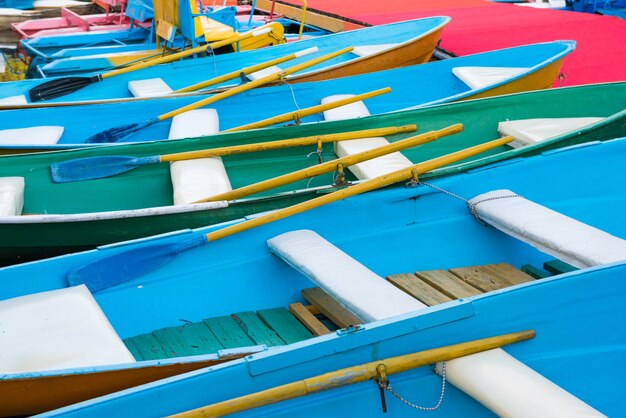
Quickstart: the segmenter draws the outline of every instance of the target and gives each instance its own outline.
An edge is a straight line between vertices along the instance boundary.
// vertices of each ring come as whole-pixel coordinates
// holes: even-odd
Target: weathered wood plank
[[[521,266],[521,270],[525,273],[536,279],[542,279],[550,276],[552,275],[548,272],[542,269],[536,267],[529,264],[524,264],[526,265]]]
[[[427,305],[430,306],[445,302],[452,300],[451,298],[423,281],[413,274],[396,274],[387,277],[388,281],[403,291]]]
[[[312,334],[316,336],[328,334],[331,332],[322,322],[317,319],[307,307],[298,302],[289,305],[289,312],[299,320]]]
[[[348,310],[331,296],[320,288],[311,288],[302,290],[302,296],[310,303],[318,307],[321,313],[330,319],[335,324],[342,328],[352,325],[360,324],[364,322]]]
[[[243,331],[257,344],[264,344],[268,346],[277,346],[284,345],[285,343],[274,330],[270,329],[260,317],[254,312],[242,312],[231,315],[231,316]]]
[[[317,307],[313,305],[302,305],[313,315],[320,315],[321,313]]]
[[[544,269],[551,273],[555,275],[562,274],[578,270],[577,268],[569,264],[559,260],[555,259],[544,263]]]
[[[128,348],[129,344],[134,345],[136,351],[141,356],[141,360],[152,360],[169,358],[168,354],[163,349],[161,345],[152,334],[148,333],[149,334],[143,334],[126,339],[124,341]]]
[[[449,270],[450,272],[466,282],[484,292],[488,292],[500,289],[511,285],[511,283],[503,283],[499,278],[494,276],[484,269],[484,266],[471,266],[469,267],[453,268]]]
[[[482,293],[479,289],[465,282],[453,274],[445,270],[426,270],[416,272],[415,275],[442,293],[453,299],[460,299]]]
[[[226,349],[230,348],[245,347],[255,345],[255,344],[230,316],[223,316],[219,317],[209,318],[202,320]]]
[[[257,311],[259,316],[269,327],[270,327],[288,344],[294,343],[300,341],[313,337],[312,333],[307,330],[304,325],[285,308],[276,308]]]
[[[132,354],[136,361],[142,361],[144,360],[142,355],[138,348],[136,346],[134,341],[132,337],[130,338],[124,339],[123,342],[131,353]]]
[[[197,355],[215,353],[224,347],[203,322],[199,323],[190,323],[175,327],[169,327],[157,330],[152,333],[169,357],[176,357]]]
[[[509,283],[512,285],[522,284],[528,282],[534,281],[534,278],[511,265],[507,263],[501,263],[497,264],[491,264],[483,266],[484,271],[499,279],[504,283]]]

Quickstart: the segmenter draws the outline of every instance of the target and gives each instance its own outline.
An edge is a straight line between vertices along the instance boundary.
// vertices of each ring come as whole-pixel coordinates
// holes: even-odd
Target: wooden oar
[[[414,178],[426,172],[501,146],[511,141],[510,137],[506,137],[443,156],[354,185],[292,206],[271,212],[243,222],[222,228],[204,235],[192,235],[189,239],[177,242],[163,243],[147,242],[129,250],[123,250],[110,256],[92,262],[68,272],[68,285],[85,284],[93,293],[141,276],[157,268],[170,261],[179,254],[188,250],[206,245],[211,242],[225,237],[333,202],[352,196],[399,182]]]
[[[140,123],[133,123],[111,128],[96,134],[88,138],[85,142],[92,143],[104,143],[115,142],[144,128],[188,111],[193,110],[257,87],[280,80],[289,75],[348,52],[352,51],[353,47],[349,47],[305,62],[271,74],[248,83],[236,86],[224,91],[180,108],[166,113],[159,116]]]
[[[251,123],[228,129],[222,132],[234,132],[260,128],[273,125],[279,123],[290,121],[298,121],[303,118],[314,114],[319,113],[352,103],[364,100],[387,93],[391,91],[390,87],[384,88],[342,99],[336,100],[326,103],[279,115],[259,121]]]
[[[239,199],[243,197],[258,193],[298,181],[313,177],[347,167],[385,155],[400,151],[405,149],[430,142],[442,137],[455,134],[460,132],[464,129],[462,124],[456,124],[440,130],[428,132],[392,143],[343,157],[273,178],[242,187],[238,189],[205,198],[193,203],[199,203],[213,201],[229,201]]]
[[[311,136],[236,146],[222,147],[204,150],[183,152],[156,156],[139,157],[127,156],[104,156],[80,158],[51,164],[50,169],[53,182],[60,183],[78,181],[108,177],[135,169],[145,165],[202,158],[215,157],[252,152],[268,151],[291,147],[311,145],[370,137],[392,135],[399,133],[413,132],[417,129],[417,125],[407,125],[405,126],[371,129],[334,134]]]
[[[90,76],[77,76],[58,78],[38,85],[29,90],[29,95],[31,102],[35,102],[44,100],[48,100],[66,95],[89,85],[117,75],[127,73],[160,64],[172,62],[191,55],[204,52],[210,49],[217,49],[226,45],[252,37],[263,35],[271,31],[268,27],[267,29],[255,30],[241,34],[236,35],[226,39],[158,58],[145,61],[119,69]]]
[[[250,74],[290,60],[318,52],[318,47],[313,47],[258,64],[240,69],[226,74],[221,75],[212,79],[201,82],[172,92],[171,94],[190,92],[195,91],[230,80],[245,76]]]
[[[228,415],[279,402],[354,384],[403,372],[428,365],[451,360],[462,357],[483,352],[536,337],[534,330],[526,330],[431,349],[374,361],[351,367],[341,369],[235,398],[170,416],[177,418],[204,418]],[[381,364],[386,376],[380,376]]]

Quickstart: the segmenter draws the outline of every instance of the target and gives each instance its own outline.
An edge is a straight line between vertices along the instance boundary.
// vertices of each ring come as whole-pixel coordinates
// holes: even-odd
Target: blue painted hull
[[[366,104],[371,114],[378,114],[427,105],[503,93],[503,89],[514,90],[526,90],[534,87],[526,83],[526,79],[538,80],[534,75],[552,65],[551,72],[556,76],[561,60],[573,50],[573,42],[560,41],[552,43],[537,44],[507,49],[425,64],[331,80],[274,86],[255,89],[206,106],[217,109],[220,120],[220,131],[285,113],[320,104],[322,98],[337,94],[359,94],[386,87],[392,87],[390,93],[367,100]],[[5,129],[30,127],[35,120],[38,126],[55,125],[65,126],[65,130],[56,147],[61,148],[85,143],[88,137],[104,130],[129,123],[140,122],[200,100],[202,96],[189,96],[129,101],[64,107],[37,108],[0,111],[0,125]],[[472,89],[453,75],[451,71],[455,66],[474,66],[527,67],[528,71],[515,77],[478,89]],[[168,137],[171,120],[167,120],[139,131],[123,140],[130,142],[164,139]],[[550,75],[533,88],[550,87],[554,78]],[[302,123],[322,121],[322,115],[316,114],[303,119]],[[508,88],[516,82],[518,87]]]
[[[49,414],[67,416],[111,416],[122,413],[137,416],[162,416],[359,363],[476,338],[525,329],[536,329],[536,339],[505,348],[509,353],[609,416],[622,416],[625,409],[616,391],[626,370],[623,349],[626,337],[623,325],[626,264],[584,270],[430,308],[396,318],[365,325],[365,330],[346,336],[332,334],[119,393]],[[285,232],[304,228],[313,230],[381,276],[426,270],[507,262],[518,268],[525,264],[539,265],[553,258],[472,218],[465,203],[424,185],[416,188],[394,187],[347,199],[211,243],[209,247],[188,251],[153,272],[93,295],[122,338],[181,323],[180,317],[193,322],[203,318],[279,306],[301,301],[300,291],[313,283],[267,251],[266,240]],[[626,151],[626,139],[570,147],[526,159],[512,160],[435,181],[436,185],[468,199],[491,190],[507,188],[527,198],[617,236],[626,239],[623,156]],[[0,269],[0,299],[65,287],[67,270],[121,251],[162,243],[183,241],[208,230],[197,230],[151,240],[102,247],[98,250]],[[375,417],[381,412],[377,388],[370,382],[252,411],[251,416],[319,416],[320,412],[337,415],[358,414]],[[441,381],[426,367],[392,377],[394,388],[422,405],[436,402]],[[492,417],[492,413],[454,388],[448,386],[442,412],[447,416]],[[389,412],[394,416],[412,416],[415,412],[391,399]]]

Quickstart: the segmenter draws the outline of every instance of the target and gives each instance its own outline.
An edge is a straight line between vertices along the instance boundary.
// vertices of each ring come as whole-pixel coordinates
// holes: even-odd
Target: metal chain
[[[469,205],[469,200],[466,199],[462,197],[451,192],[429,183],[421,181],[419,181],[418,184],[427,186],[442,192],[455,198],[459,199],[463,201]]]
[[[440,396],[438,401],[436,405],[432,407],[424,407],[413,403],[409,401],[393,390],[391,386],[388,381],[384,382],[378,382],[379,386],[385,389],[395,397],[405,404],[412,408],[424,411],[434,411],[438,409],[441,405],[443,401],[445,393],[446,379],[446,362],[443,362],[441,374],[442,378],[442,384]]]

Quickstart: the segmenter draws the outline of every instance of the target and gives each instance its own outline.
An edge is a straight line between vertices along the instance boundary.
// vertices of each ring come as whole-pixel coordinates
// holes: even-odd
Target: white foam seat
[[[178,139],[203,136],[211,135],[219,132],[219,118],[216,109],[196,109],[181,114],[174,117],[171,124],[168,139]]]
[[[274,65],[247,75],[246,74],[246,78],[251,81],[257,80],[264,77],[274,74],[274,73],[282,71],[283,70],[279,67],[275,65]]]
[[[475,197],[469,201],[475,204],[475,208],[481,219],[498,229],[529,244],[538,249],[576,267],[583,268],[626,260],[626,241],[610,234],[521,197],[500,198],[493,200],[485,200],[490,198],[515,195],[511,190],[496,190]]]
[[[308,230],[298,230],[282,234],[267,241],[271,251],[309,278],[343,305],[363,319],[369,321],[379,320],[425,308],[424,304],[406,294],[312,231]],[[447,362],[447,375],[450,382],[476,399],[500,416],[520,418],[553,417],[563,418],[576,416],[599,417],[603,415],[561,388],[499,349],[460,358]]]
[[[362,101],[358,101],[332,109],[327,110],[323,112],[324,119],[327,121],[332,121],[349,119],[370,116],[370,112]],[[326,97],[321,100],[321,105],[355,96],[352,94],[339,94]]]
[[[28,104],[28,102],[26,96],[22,95],[18,95],[16,96],[11,96],[0,99],[0,105],[23,105]]]
[[[38,293],[0,301],[0,373],[18,373],[136,362],[113,328],[85,285]]]
[[[166,95],[174,91],[160,78],[154,78],[150,79],[128,81],[128,88],[131,93],[134,97],[145,98],[150,97],[154,97]]]
[[[388,44],[364,45],[356,46],[353,48],[352,53],[360,57],[365,57],[371,55],[396,47],[399,44],[395,43],[386,43]]]
[[[472,89],[480,89],[495,84],[523,73],[529,70],[528,68],[510,67],[478,67],[469,66],[465,67],[456,67],[452,69],[453,74],[465,83],[469,87]]]
[[[516,139],[508,145],[517,148],[527,145],[538,143],[551,138],[580,129],[586,126],[591,125],[604,120],[604,118],[594,117],[581,117],[579,118],[542,118],[528,119],[499,122],[498,127],[498,132],[503,136],[511,136]]]
[[[0,177],[0,216],[17,216],[21,215],[23,209],[25,181],[23,177]]]
[[[0,144],[5,145],[47,145],[56,144],[62,136],[65,128],[61,126],[37,126],[34,127],[0,130]]]
[[[374,321],[424,308],[424,305],[397,288],[330,243],[314,232],[309,230],[299,230],[285,233],[267,241],[270,250],[313,281],[328,293],[344,304],[351,311],[361,318],[367,321]]]

